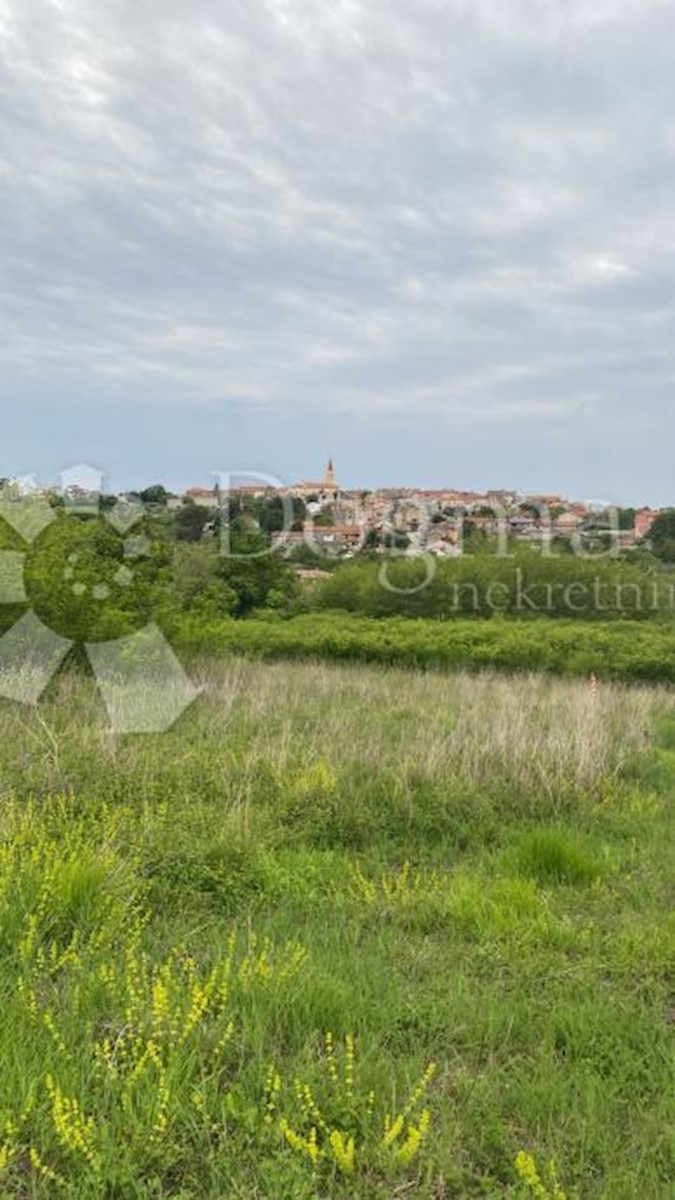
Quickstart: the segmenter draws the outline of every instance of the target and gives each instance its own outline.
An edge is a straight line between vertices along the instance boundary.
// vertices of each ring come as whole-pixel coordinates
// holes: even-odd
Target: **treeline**
[[[524,618],[543,616],[558,618],[597,619],[630,618],[634,619],[663,618],[675,613],[675,576],[654,566],[636,566],[619,559],[577,557],[569,554],[549,557],[531,549],[522,548],[505,558],[492,554],[464,556],[453,559],[401,558],[375,560],[353,560],[340,566],[319,588],[315,602],[320,609],[339,609],[372,617],[401,615],[438,618],[506,616]]]

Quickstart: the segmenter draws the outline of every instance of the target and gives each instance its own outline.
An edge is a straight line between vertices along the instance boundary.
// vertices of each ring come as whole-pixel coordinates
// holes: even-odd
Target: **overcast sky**
[[[674,503],[675,363],[675,4],[665,0],[200,0],[0,0],[0,168],[1,208],[0,475],[33,473],[46,481],[80,459],[105,470],[114,488],[162,479],[172,484],[208,483],[217,470],[252,468],[290,480],[317,476],[331,453],[343,484],[504,485],[612,501]]]

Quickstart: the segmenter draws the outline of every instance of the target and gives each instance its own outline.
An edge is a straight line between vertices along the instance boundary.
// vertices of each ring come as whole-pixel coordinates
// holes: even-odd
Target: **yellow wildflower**
[[[353,1174],[355,1167],[355,1147],[354,1138],[350,1136],[346,1137],[338,1130],[333,1130],[330,1135],[329,1140],[335,1161],[339,1169],[345,1174]]]

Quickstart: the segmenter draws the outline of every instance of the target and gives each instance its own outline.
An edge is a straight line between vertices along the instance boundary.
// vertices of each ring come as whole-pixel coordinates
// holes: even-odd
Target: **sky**
[[[286,483],[320,476],[330,455],[343,486],[511,487],[616,503],[675,504],[671,443],[675,428],[675,71],[675,5],[666,0],[199,0],[0,0],[0,475],[33,475],[48,484],[74,463],[92,463],[116,490],[161,480],[175,488],[211,483],[216,472],[262,471]]]

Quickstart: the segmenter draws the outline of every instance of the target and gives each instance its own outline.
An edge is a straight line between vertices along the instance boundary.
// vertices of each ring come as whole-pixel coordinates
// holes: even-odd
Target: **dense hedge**
[[[290,619],[266,617],[243,621],[229,620],[207,623],[200,619],[184,620],[172,630],[173,645],[182,653],[209,654],[232,652],[267,658],[319,658],[340,661],[358,661],[424,668],[521,671],[540,671],[558,674],[641,681],[675,681],[675,628],[667,624],[615,620],[610,622],[553,620],[541,618],[518,622],[504,618],[480,621],[459,618],[452,621],[403,618],[374,619],[345,613],[325,612],[304,614]]]

